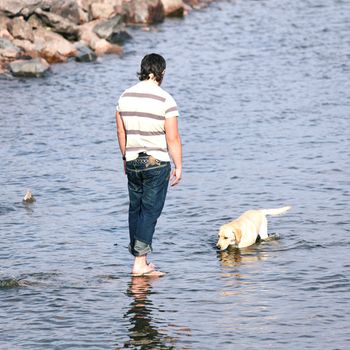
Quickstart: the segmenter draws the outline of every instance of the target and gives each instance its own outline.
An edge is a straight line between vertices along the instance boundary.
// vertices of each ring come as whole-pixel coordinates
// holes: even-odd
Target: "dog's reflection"
[[[217,251],[217,256],[219,260],[222,267],[236,267],[242,264],[247,263],[251,263],[263,260],[267,258],[266,254],[261,254],[263,253],[254,246],[242,249],[240,249],[233,247],[229,247],[226,251]]]

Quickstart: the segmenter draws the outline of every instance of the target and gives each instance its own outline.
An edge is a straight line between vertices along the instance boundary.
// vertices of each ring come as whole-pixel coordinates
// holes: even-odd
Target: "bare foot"
[[[166,273],[157,270],[153,270],[153,269],[145,272],[141,272],[135,273],[137,272],[132,272],[132,276],[135,277],[158,277],[166,275],[164,274]]]
[[[152,264],[154,263],[149,263],[148,261],[147,265],[152,269],[155,270],[156,269],[156,265]]]

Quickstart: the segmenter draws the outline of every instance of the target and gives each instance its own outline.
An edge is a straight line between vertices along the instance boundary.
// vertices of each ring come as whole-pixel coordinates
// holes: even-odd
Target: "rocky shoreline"
[[[206,6],[215,0],[72,0],[0,0],[0,75],[11,75],[17,77],[40,77],[48,73],[52,64],[65,62],[73,57],[77,62],[91,62],[96,60],[98,56],[109,54],[122,55],[124,43],[132,38],[127,29],[131,26],[137,26],[146,27],[152,24],[161,23],[167,17],[184,17],[192,10]]]

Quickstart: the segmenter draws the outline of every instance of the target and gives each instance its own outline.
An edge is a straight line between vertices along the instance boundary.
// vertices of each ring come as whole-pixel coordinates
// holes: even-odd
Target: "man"
[[[130,238],[129,251],[135,257],[132,274],[138,276],[159,276],[164,274],[157,270],[153,264],[148,263],[147,256],[152,250],[152,241],[156,223],[163,208],[168,187],[171,170],[170,156],[174,164],[171,182],[171,186],[178,184],[182,175],[182,150],[181,141],[178,129],[178,109],[175,101],[172,96],[160,87],[165,73],[166,63],[162,56],[152,53],[142,59],[139,77],[140,82],[125,91],[119,99],[117,107],[116,117],[118,141],[124,164],[124,169],[128,179],[129,203],[129,230]]]

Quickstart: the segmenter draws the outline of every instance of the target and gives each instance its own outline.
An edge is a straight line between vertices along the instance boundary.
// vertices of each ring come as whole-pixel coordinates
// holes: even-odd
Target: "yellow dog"
[[[225,250],[228,246],[233,245],[239,248],[247,247],[254,244],[259,236],[263,240],[268,239],[267,224],[266,216],[269,215],[275,216],[283,213],[287,211],[292,207],[286,205],[286,207],[275,209],[266,209],[250,210],[245,212],[238,218],[227,224],[222,225],[219,232],[217,246],[220,250]]]

